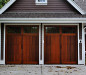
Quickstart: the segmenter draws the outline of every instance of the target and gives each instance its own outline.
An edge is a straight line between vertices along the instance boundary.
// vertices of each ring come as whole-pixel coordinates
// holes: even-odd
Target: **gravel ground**
[[[0,75],[86,75],[86,66],[82,65],[0,65]]]

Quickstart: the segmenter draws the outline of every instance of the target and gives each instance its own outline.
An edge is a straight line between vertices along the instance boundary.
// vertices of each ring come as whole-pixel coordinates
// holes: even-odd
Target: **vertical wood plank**
[[[38,64],[39,62],[39,55],[38,57],[39,53],[39,35],[37,34],[32,34],[34,33],[30,34],[24,34],[23,37],[23,64]]]
[[[59,64],[60,62],[60,43],[59,45],[60,41],[59,43],[60,38],[59,34],[47,34],[46,33],[45,38],[48,38],[45,40],[45,44],[43,45],[47,46],[45,48],[45,59],[44,57],[45,61],[45,64]]]
[[[21,40],[21,35],[13,35],[15,34],[11,35],[9,35],[11,34],[7,35],[7,45],[6,58],[6,64],[21,64],[21,59],[22,61],[21,54],[22,54],[21,49],[21,42],[22,38]]]
[[[77,46],[76,38],[76,34],[72,35],[73,34],[63,34],[62,37],[62,64],[77,64],[77,56],[76,58],[77,54],[76,55],[77,52],[76,44]]]

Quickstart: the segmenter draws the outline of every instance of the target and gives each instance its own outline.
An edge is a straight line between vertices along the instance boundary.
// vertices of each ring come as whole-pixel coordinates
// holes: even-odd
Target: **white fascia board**
[[[0,18],[0,23],[86,23],[86,18]]]
[[[1,14],[13,4],[16,0],[11,0],[5,4],[0,10],[0,14]]]
[[[72,0],[67,0],[73,7],[83,15],[86,14],[84,10],[83,10]]]

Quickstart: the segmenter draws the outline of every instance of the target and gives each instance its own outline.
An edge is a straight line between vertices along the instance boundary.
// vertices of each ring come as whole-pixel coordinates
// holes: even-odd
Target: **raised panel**
[[[44,52],[45,52],[44,56],[44,60],[45,64],[59,64],[60,62],[60,35],[58,34],[47,34],[46,33],[45,38],[44,48],[45,46],[44,50],[45,48]]]
[[[64,34],[66,35],[63,34],[61,39],[62,43],[61,41],[62,45],[61,54],[61,60],[62,62],[60,63],[65,64],[77,64],[77,45],[76,34]]]
[[[39,62],[39,35],[37,34],[26,34],[24,35],[23,36],[23,64],[38,64]]]
[[[6,45],[6,64],[21,64],[22,56],[21,46],[22,40],[21,35],[16,35],[12,34],[14,35],[10,34],[12,35],[8,34],[7,36]]]

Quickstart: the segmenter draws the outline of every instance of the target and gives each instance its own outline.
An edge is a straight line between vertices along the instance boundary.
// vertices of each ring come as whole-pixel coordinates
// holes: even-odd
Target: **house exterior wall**
[[[68,1],[62,0],[48,0],[48,1],[47,5],[37,5],[35,4],[35,0],[16,0],[16,2],[6,11],[9,12],[61,12],[59,13],[63,12],[62,13],[68,12],[73,13],[77,11],[75,9],[74,11],[74,7],[73,9],[71,5],[66,2]]]
[[[8,24],[11,23],[15,25],[15,23],[22,24],[20,23],[24,24],[35,23],[33,24],[38,23],[41,25],[42,23],[46,23],[46,24],[50,23],[55,24],[61,24],[65,25],[74,24],[79,24],[77,25],[78,29],[78,39],[77,37],[78,41],[78,64],[85,64],[85,48],[84,29],[83,30],[84,24],[82,23],[86,23],[86,15],[82,15],[77,12],[76,11],[76,10],[64,0],[48,0],[48,5],[41,5],[43,6],[37,5],[35,4],[35,0],[17,0],[6,12],[0,15],[0,23],[4,23],[4,32],[2,35],[1,32],[1,28],[0,31],[0,55],[2,55],[1,53],[3,49],[3,59],[4,60],[0,60],[0,64],[5,64],[5,37],[6,39],[5,35],[5,27],[8,22]],[[42,51],[42,60],[40,56],[39,58],[39,64],[44,64],[44,51],[43,42],[42,45],[42,49],[41,51],[39,46],[39,57]],[[39,33],[41,36],[41,34],[43,35],[45,33],[43,32]],[[4,43],[1,43],[1,35],[2,37],[2,42]],[[44,40],[44,36],[43,36],[42,36],[42,40]],[[42,27],[44,27],[43,25]],[[4,34],[4,38],[3,36]],[[4,47],[1,47],[2,46]],[[1,59],[1,56],[0,58]]]

